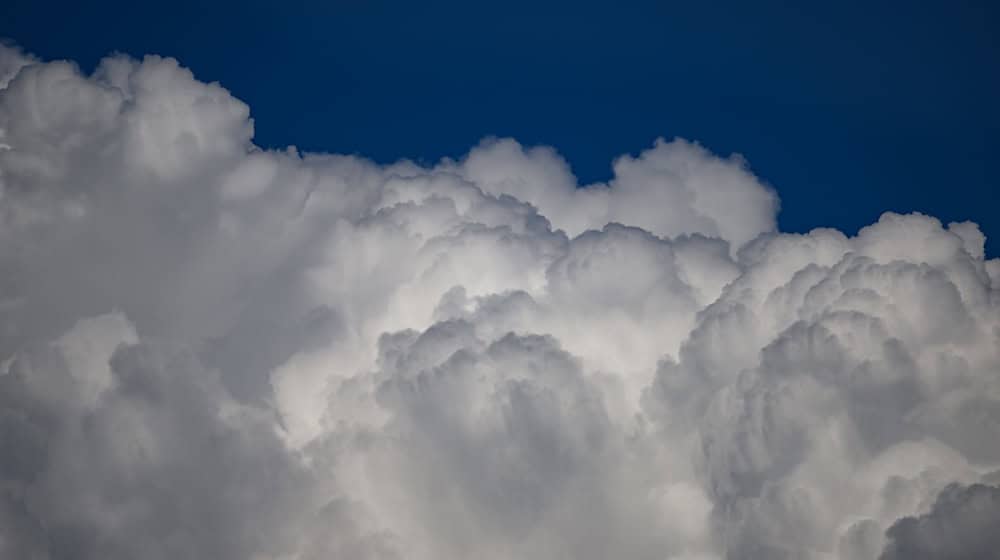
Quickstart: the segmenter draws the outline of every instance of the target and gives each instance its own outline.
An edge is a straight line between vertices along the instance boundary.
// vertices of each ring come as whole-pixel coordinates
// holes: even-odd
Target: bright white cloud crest
[[[89,77],[67,62],[37,62],[12,48],[0,49],[0,491],[0,556],[13,558],[676,559],[714,558],[863,559],[932,556],[931,548],[972,555],[991,546],[981,530],[997,518],[1000,423],[1000,261],[983,259],[984,234],[972,223],[943,225],[930,216],[888,214],[853,237],[828,229],[795,236],[776,232],[777,197],[737,156],[722,158],[681,139],[615,161],[613,181],[581,188],[559,154],[506,139],[487,139],[462,159],[425,168],[406,161],[382,166],[358,157],[255,148],[249,109],[218,85],[201,83],[173,59],[110,57]],[[941,532],[933,543],[915,526]]]

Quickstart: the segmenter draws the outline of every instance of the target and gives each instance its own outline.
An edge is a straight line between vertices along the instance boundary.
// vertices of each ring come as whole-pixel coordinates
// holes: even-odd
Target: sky
[[[360,154],[385,164],[403,157],[432,163],[444,156],[458,157],[483,136],[515,137],[522,143],[552,146],[565,156],[582,184],[610,179],[612,158],[644,149],[657,137],[691,139],[720,154],[742,153],[756,173],[781,192],[781,229],[800,233],[819,226],[855,231],[887,211],[929,213],[947,221],[973,220],[984,228],[989,254],[998,254],[1000,168],[993,164],[1000,124],[1000,46],[995,38],[999,12],[994,2],[947,1],[905,2],[624,2],[395,3],[379,1],[201,3],[184,0],[163,5],[113,1],[93,4],[8,1],[0,8],[0,35],[47,59],[69,58],[88,70],[110,52],[177,56],[204,81],[218,81],[252,107],[258,145],[277,148],[293,144],[304,150]]]
[[[989,559],[1000,549],[1000,263],[987,244],[996,222],[986,155],[995,123],[990,14],[970,4],[884,9],[841,4],[810,13],[789,2],[741,9],[723,5],[543,8],[326,4],[322,11],[291,3],[254,7],[109,5],[99,9],[5,3],[0,46],[0,558],[55,560],[465,560],[876,560]]]

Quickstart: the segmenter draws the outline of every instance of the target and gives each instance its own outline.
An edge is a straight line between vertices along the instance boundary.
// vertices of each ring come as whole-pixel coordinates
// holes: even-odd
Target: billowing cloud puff
[[[358,157],[256,148],[249,108],[217,84],[203,84],[173,59],[110,57],[88,77],[69,62],[41,62],[10,47],[0,47],[0,472],[0,556],[21,558],[444,559],[454,558],[847,559],[969,557],[996,546],[986,527],[997,522],[996,475],[1000,452],[1000,261],[984,259],[984,236],[975,224],[888,213],[853,236],[825,229],[795,235],[776,232],[777,198],[738,155],[723,159],[686,140],[660,141],[638,155],[618,158],[609,183],[580,186],[558,153],[507,139],[486,139],[462,158],[424,167],[405,161],[382,166]]]
[[[954,483],[942,490],[929,513],[916,517],[906,517],[895,523],[887,532],[891,542],[881,557],[882,560],[948,558],[975,560],[992,557],[1000,547],[1000,534],[995,530],[1000,524],[1000,487],[977,484],[965,487]]]

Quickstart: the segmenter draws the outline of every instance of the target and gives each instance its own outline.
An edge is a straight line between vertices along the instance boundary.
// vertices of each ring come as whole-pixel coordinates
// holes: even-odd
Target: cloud
[[[407,161],[381,166],[361,157],[256,148],[249,108],[219,85],[202,83],[172,58],[109,56],[88,76],[69,62],[41,62],[11,47],[0,46],[0,430],[0,555],[28,558],[657,558],[892,558],[923,553],[931,540],[959,557],[977,552],[1000,457],[1000,261],[984,259],[984,235],[973,223],[942,224],[931,216],[887,214],[853,236],[828,228],[792,235],[776,231],[777,196],[738,155],[722,158],[687,140],[658,141],[637,156],[621,156],[609,183],[581,186],[555,150],[487,138],[462,158],[424,167]]]
[[[1000,523],[1000,488],[982,484],[964,485],[952,484],[942,490],[929,513],[915,517],[906,517],[899,520],[888,530],[889,543],[880,558],[887,560],[899,558],[915,559],[936,558],[948,558],[977,560],[991,557],[1000,546],[1000,537],[995,529]]]

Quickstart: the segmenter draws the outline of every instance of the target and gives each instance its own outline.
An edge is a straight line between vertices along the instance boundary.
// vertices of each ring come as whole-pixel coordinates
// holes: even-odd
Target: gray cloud
[[[777,198],[739,156],[721,158],[686,140],[658,141],[641,154],[617,159],[609,183],[581,186],[556,151],[488,138],[462,158],[424,167],[406,161],[384,166],[353,156],[263,150],[255,146],[249,108],[217,84],[204,84],[173,59],[109,57],[88,77],[68,62],[44,62],[0,45],[0,484],[0,555],[23,558],[527,558],[894,558],[936,553],[973,557],[990,537],[985,532],[1000,453],[1000,260],[984,260],[984,236],[973,223],[942,224],[930,216],[889,214],[852,236],[831,229],[788,235],[776,231]]]
[[[886,560],[901,558],[919,560],[937,558],[953,558],[957,560],[979,560],[993,557],[1000,548],[1000,534],[995,530],[1000,524],[1000,488],[981,484],[965,485],[952,484],[942,489],[929,513],[920,516],[903,518],[895,522],[887,531],[888,543],[880,558]]]

